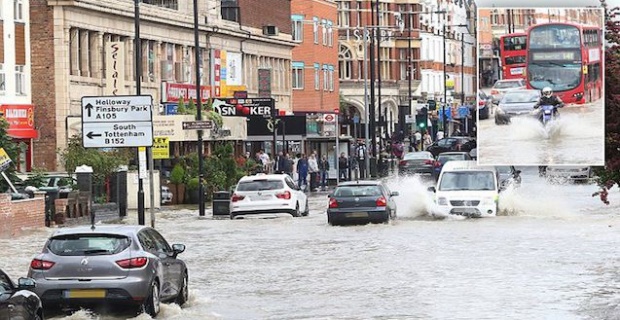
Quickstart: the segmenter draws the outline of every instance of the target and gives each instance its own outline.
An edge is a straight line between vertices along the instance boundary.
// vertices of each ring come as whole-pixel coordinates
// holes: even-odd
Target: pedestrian
[[[429,133],[425,131],[424,133],[423,140],[423,150],[427,150],[428,147],[433,143],[431,137]]]
[[[321,190],[324,191],[327,189],[327,185],[328,171],[330,170],[329,163],[325,155],[324,154],[318,164],[319,169],[320,173],[321,185]]]
[[[286,167],[286,160],[282,151],[280,151],[274,160],[274,168],[273,166],[274,173],[279,173],[284,172],[284,168]]]
[[[284,172],[290,176],[292,179],[293,177],[293,169],[294,161],[295,160],[291,159],[290,154],[286,153],[284,157]]]
[[[313,155],[312,153],[308,159],[308,171],[310,174],[310,191],[316,191],[318,188],[317,184],[318,180],[319,169],[317,160],[314,154]]]
[[[349,160],[346,156],[344,152],[342,152],[338,160],[338,171],[339,177],[341,181],[346,181],[348,180],[348,176]]]
[[[421,150],[422,146],[422,136],[420,132],[421,131],[416,130],[415,134],[414,132],[415,147],[416,151],[422,151],[424,150]]]
[[[438,131],[436,135],[436,141],[443,139],[444,135],[444,132],[442,131]]]
[[[305,191],[308,184],[307,182],[308,168],[308,159],[304,154],[300,154],[300,157],[297,162],[296,169],[296,170],[298,174],[298,186],[301,188]]]
[[[360,173],[361,178],[364,178],[366,174],[366,169],[365,162],[366,158],[368,155],[366,146],[364,143],[360,143],[357,147],[355,152],[355,156],[359,165]]]

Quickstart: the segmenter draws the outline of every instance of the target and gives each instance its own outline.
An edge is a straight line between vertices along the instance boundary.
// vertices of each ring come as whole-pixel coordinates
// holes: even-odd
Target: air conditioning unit
[[[263,26],[263,34],[269,36],[277,36],[279,33],[277,26],[271,25],[265,25],[267,26]]]

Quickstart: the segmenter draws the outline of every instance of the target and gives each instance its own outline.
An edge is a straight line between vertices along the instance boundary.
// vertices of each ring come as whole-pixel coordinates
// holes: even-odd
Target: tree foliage
[[[7,131],[9,127],[9,123],[2,117],[0,117],[0,148],[3,148],[8,155],[11,159],[12,163],[5,173],[11,181],[15,181],[18,179],[15,175],[15,162],[18,158],[21,146],[17,143],[8,135]],[[9,187],[8,183],[6,182],[4,178],[0,177],[0,192],[8,191]]]

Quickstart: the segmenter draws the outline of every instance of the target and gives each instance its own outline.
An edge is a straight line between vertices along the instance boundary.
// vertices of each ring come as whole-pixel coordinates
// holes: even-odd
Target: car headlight
[[[446,198],[444,197],[440,197],[437,199],[437,203],[438,205],[442,205],[444,206],[448,205],[448,202]]]

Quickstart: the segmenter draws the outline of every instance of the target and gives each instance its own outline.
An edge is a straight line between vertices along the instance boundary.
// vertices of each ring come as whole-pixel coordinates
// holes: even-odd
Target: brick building
[[[33,142],[38,136],[36,128],[40,126],[34,117],[34,107],[32,103],[31,76],[31,58],[29,1],[21,0],[0,2],[0,12],[2,16],[0,21],[0,114],[9,124],[8,133],[16,143],[22,143],[24,147],[19,154],[19,159],[12,159],[18,170],[24,172],[30,170],[32,166]]]
[[[135,94],[134,39],[134,0],[85,0],[68,3],[32,0],[30,10],[32,18],[32,38],[33,100],[35,104],[35,115],[39,122],[40,137],[34,144],[36,166],[53,170],[61,168],[56,151],[65,147],[68,138],[80,130],[81,100],[82,96],[125,95]],[[199,2],[200,40],[200,76],[205,94],[214,97],[231,97],[234,91],[247,91],[249,97],[257,97],[259,88],[258,69],[271,69],[271,95],[276,101],[276,107],[282,110],[291,110],[291,51],[295,44],[290,33],[290,2],[285,0],[208,0]],[[141,94],[153,95],[156,113],[163,113],[171,102],[177,101],[180,94],[188,98],[195,97],[195,56],[193,28],[193,7],[191,1],[166,0],[143,0],[140,4],[140,21],[142,52]]]

